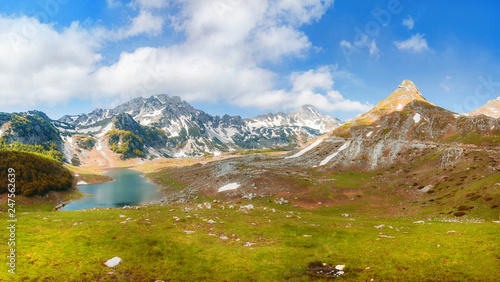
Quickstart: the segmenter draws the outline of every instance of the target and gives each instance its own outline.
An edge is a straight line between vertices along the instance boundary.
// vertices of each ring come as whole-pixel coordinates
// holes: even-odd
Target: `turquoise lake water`
[[[114,208],[119,207],[137,205],[160,199],[164,196],[156,190],[160,188],[152,183],[148,182],[146,178],[142,177],[143,173],[128,169],[119,168],[111,170],[105,173],[115,179],[115,181],[100,184],[77,186],[81,193],[93,195],[91,197],[85,196],[84,198],[70,202],[60,209],[62,211],[67,211],[84,209],[97,207],[101,208],[106,207]]]

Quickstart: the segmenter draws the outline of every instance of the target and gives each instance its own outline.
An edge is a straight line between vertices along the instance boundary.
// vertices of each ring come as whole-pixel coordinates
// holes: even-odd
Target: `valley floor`
[[[476,221],[462,217],[455,222],[445,222],[436,218],[382,217],[369,214],[356,214],[352,208],[341,206],[307,210],[287,204],[281,205],[262,199],[236,204],[218,202],[148,206],[137,209],[102,209],[90,211],[52,212],[23,207],[19,209],[16,238],[16,275],[9,274],[5,265],[0,273],[0,280],[5,281],[274,281],[307,281],[321,279],[307,274],[308,265],[314,261],[334,265],[346,265],[345,273],[339,280],[352,281],[437,281],[496,281],[500,275],[500,249],[498,244],[499,224],[489,221]],[[114,257],[120,257],[123,261],[112,269],[103,264]],[[0,241],[7,242],[8,232],[0,232]],[[2,247],[2,256],[8,256],[7,247]],[[2,222],[6,223],[6,213],[2,213]]]

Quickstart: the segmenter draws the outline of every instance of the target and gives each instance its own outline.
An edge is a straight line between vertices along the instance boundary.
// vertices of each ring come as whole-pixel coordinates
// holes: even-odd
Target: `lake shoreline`
[[[85,185],[78,185],[76,189],[85,196],[81,198],[58,204],[54,210],[61,211],[65,211],[78,210],[90,208],[101,208],[103,207],[114,208],[126,205],[138,205],[154,201],[159,201],[165,196],[161,191],[161,187],[146,177],[144,172],[132,169],[134,167],[118,167],[114,168],[105,168],[104,174],[111,174],[105,176],[112,181],[106,181],[94,184],[89,183]],[[85,201],[74,204],[68,208],[67,205],[85,199]]]

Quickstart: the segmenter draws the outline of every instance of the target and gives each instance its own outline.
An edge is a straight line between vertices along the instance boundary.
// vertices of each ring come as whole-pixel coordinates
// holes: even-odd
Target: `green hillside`
[[[27,196],[43,195],[50,191],[59,191],[69,189],[72,185],[72,176],[70,172],[63,167],[61,163],[48,157],[38,154],[5,150],[0,150],[0,193],[6,192],[8,185],[8,169],[12,167],[15,171],[16,189],[15,194]]]

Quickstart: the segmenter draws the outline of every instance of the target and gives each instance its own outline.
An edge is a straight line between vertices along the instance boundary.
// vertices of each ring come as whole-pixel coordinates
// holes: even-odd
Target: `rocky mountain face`
[[[498,99],[491,100],[485,105],[471,112],[466,114],[466,115],[471,116],[484,115],[495,118],[500,118],[500,97],[496,98]]]
[[[124,158],[144,158],[151,159],[167,157],[203,156],[205,154],[218,155],[224,152],[246,149],[265,149],[279,147],[300,145],[342,124],[340,120],[324,115],[311,106],[305,106],[294,112],[287,114],[280,113],[263,115],[254,118],[244,119],[238,116],[212,116],[192,106],[178,97],[170,97],[166,95],[156,95],[148,98],[139,97],[111,109],[97,109],[89,113],[75,116],[65,116],[58,120],[51,120],[44,114],[36,111],[22,114],[1,114],[0,119],[0,135],[9,143],[16,141],[27,144],[38,144],[54,142],[64,154],[68,162],[85,164],[93,158],[102,159],[101,165],[106,165],[106,160],[115,153]]]
[[[379,102],[373,109],[307,144],[299,150],[283,155],[269,156],[257,155],[206,164],[200,167],[193,166],[169,171],[170,180],[190,188],[188,192],[229,198],[254,197],[282,197],[300,206],[314,206],[355,201],[367,208],[398,202],[400,213],[421,209],[439,210],[441,205],[448,207],[445,213],[463,215],[466,211],[475,209],[490,213],[500,204],[500,119],[484,116],[464,116],[439,107],[427,101],[411,81],[405,80],[389,97]],[[230,184],[238,188],[227,191],[223,188]],[[172,197],[182,198],[177,190]]]
[[[18,142],[24,144],[47,145],[52,142],[61,149],[62,143],[63,143],[58,130],[53,125],[51,119],[42,112],[38,111],[30,111],[26,113],[0,113],[0,136],[8,143]]]
[[[139,128],[143,131],[148,128],[162,131],[166,137],[166,142],[159,144],[145,143],[145,153],[149,155],[177,157],[190,156],[199,156],[205,153],[218,154],[222,152],[240,149],[259,149],[300,144],[321,135],[342,124],[340,120],[324,115],[311,106],[305,106],[295,112],[287,114],[280,113],[263,115],[254,118],[244,119],[238,116],[212,116],[202,111],[196,109],[178,97],[170,97],[166,95],[156,95],[149,98],[137,98],[109,110],[97,109],[89,113],[76,116],[65,116],[56,122],[58,129],[67,134],[83,134],[102,135],[112,129],[118,129],[132,131],[142,138],[144,137]],[[111,120],[116,116],[128,117],[128,122],[122,122],[123,126],[119,128]],[[155,140],[165,140],[162,137]]]

